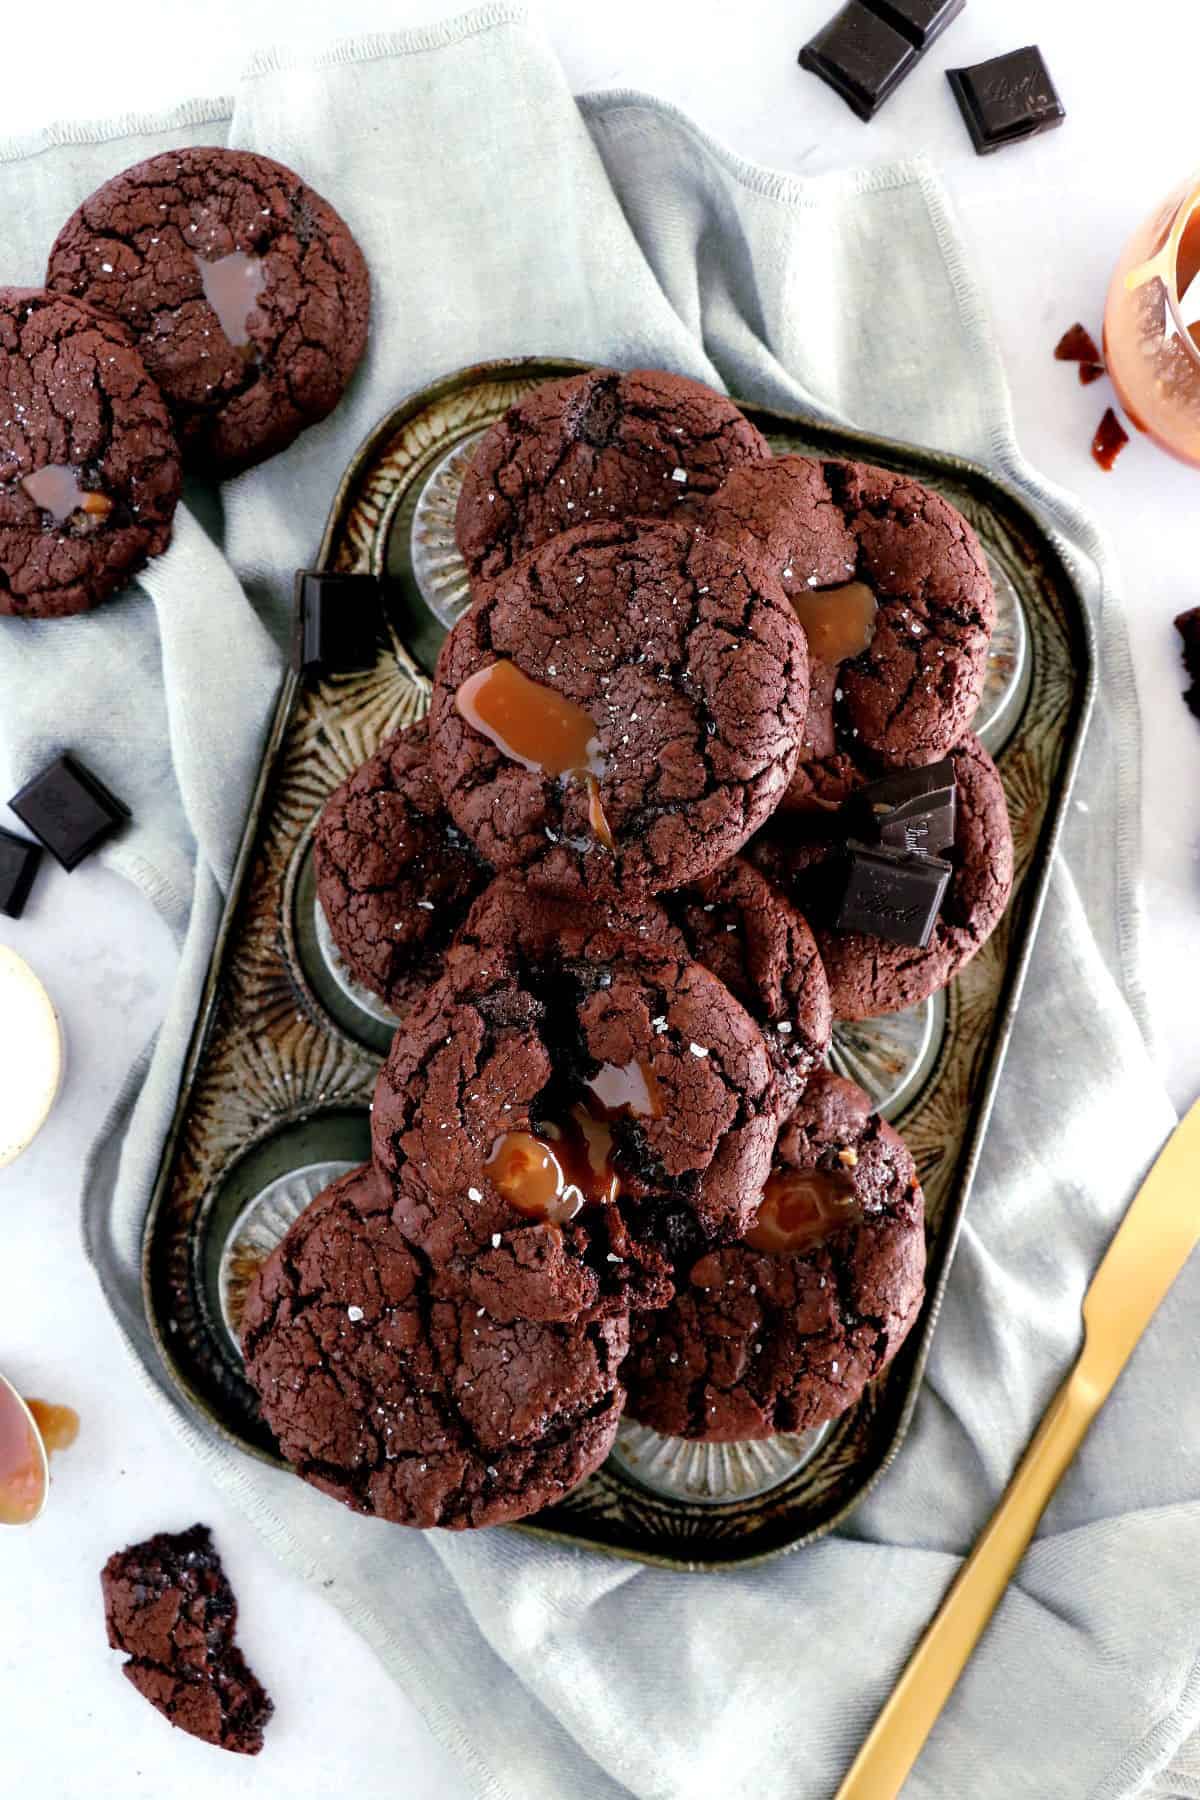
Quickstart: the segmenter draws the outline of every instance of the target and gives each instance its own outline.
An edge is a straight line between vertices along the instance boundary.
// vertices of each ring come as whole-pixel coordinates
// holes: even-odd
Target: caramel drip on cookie
[[[838,587],[798,592],[792,596],[793,607],[807,638],[810,661],[834,666],[859,655],[869,647],[875,634],[878,601],[873,591],[864,583],[856,581]]]
[[[468,677],[456,690],[455,707],[468,725],[490,740],[504,756],[534,773],[560,779],[581,778],[587,786],[589,822],[595,839],[611,851],[616,846],[600,797],[599,780],[606,772],[592,715],[554,689],[532,680],[515,664],[503,658]]]
[[[629,1115],[658,1118],[664,1113],[660,1087],[649,1065],[638,1061],[632,1061],[624,1065],[602,1063],[596,1075],[585,1083],[606,1117]]]
[[[266,285],[266,268],[262,259],[242,251],[235,251],[209,262],[193,252],[199,272],[205,298],[215,314],[230,345],[236,348],[250,347],[249,321]]]
[[[85,490],[80,484],[76,470],[66,465],[47,465],[22,477],[20,484],[34,504],[53,518],[56,524],[64,525],[78,512],[84,513],[92,526],[102,523],[112,510],[113,501],[102,492]]]
[[[485,1168],[494,1186],[515,1209],[526,1216],[561,1224],[570,1220],[587,1205],[611,1205],[619,1191],[618,1177],[611,1165],[612,1136],[606,1123],[591,1118],[583,1106],[574,1107],[565,1125],[549,1124],[538,1134],[522,1131],[506,1133],[495,1141]]]
[[[752,1248],[773,1253],[797,1252],[813,1247],[842,1226],[856,1222],[863,1216],[852,1176],[848,1171],[817,1169],[802,1171],[777,1171],[766,1182],[756,1221],[743,1241]]]
[[[568,1221],[586,1206],[613,1205],[621,1188],[613,1160],[612,1120],[630,1116],[656,1118],[663,1115],[661,1090],[649,1065],[634,1060],[624,1065],[601,1063],[596,1075],[585,1082],[587,1097],[571,1108],[566,1122],[546,1124],[540,1132],[514,1131],[496,1139],[485,1167],[494,1187],[523,1215],[560,1224]]]

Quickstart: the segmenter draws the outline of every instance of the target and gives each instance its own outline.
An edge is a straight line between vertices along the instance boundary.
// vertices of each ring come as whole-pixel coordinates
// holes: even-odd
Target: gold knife
[[[1013,1574],[1054,1491],[1147,1325],[1200,1237],[1200,1104],[1197,1100],[1169,1138],[1125,1216],[1090,1285],[1083,1303],[1084,1343],[1078,1359],[1047,1410],[996,1511],[926,1631],[837,1793],[834,1800],[892,1800],[899,1792]]]

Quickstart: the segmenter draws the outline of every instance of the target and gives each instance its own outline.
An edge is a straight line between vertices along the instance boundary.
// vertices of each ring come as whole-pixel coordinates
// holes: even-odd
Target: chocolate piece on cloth
[[[894,771],[852,795],[851,807],[865,836],[865,822],[870,821],[871,834],[885,846],[936,857],[954,843],[956,788],[953,765],[947,758],[934,764]]]
[[[799,62],[839,94],[861,120],[870,121],[888,97],[916,64],[920,53],[909,40],[858,0],[850,0],[799,52]]]
[[[21,917],[43,853],[40,846],[6,831],[0,830],[0,912],[11,918]]]
[[[1066,116],[1039,48],[1027,46],[977,65],[947,71],[947,76],[978,156],[989,154],[1009,144],[1049,131],[1062,123]]]
[[[871,9],[923,53],[932,44],[963,10],[966,0],[869,0]]]
[[[382,608],[382,586],[373,574],[301,570],[295,576],[294,664],[298,675],[354,672],[372,667],[376,660]]]
[[[1182,640],[1182,655],[1185,669],[1192,684],[1184,693],[1185,702],[1196,717],[1200,720],[1200,606],[1177,615],[1174,624]]]
[[[860,932],[921,949],[928,945],[952,872],[951,865],[941,859],[882,846],[875,847],[852,839],[847,845],[848,863],[845,886],[834,924],[838,930]]]
[[[22,788],[9,802],[10,808],[65,869],[71,871],[132,816],[128,807],[70,753],[63,753]]]

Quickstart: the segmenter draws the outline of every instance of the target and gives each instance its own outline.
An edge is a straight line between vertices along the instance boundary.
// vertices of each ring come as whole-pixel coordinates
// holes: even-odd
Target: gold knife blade
[[[1076,1363],[1048,1409],[999,1506],[952,1585],[835,1796],[835,1800],[895,1800],[1011,1578],[1054,1491],[1135,1346],[1200,1237],[1200,1104],[1197,1100],[1169,1138],[1124,1217],[1089,1286],[1083,1303],[1084,1343]]]

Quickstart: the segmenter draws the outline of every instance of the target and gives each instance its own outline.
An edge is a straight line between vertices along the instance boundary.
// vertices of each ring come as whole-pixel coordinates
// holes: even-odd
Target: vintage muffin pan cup
[[[392,1026],[336,960],[316,904],[311,851],[313,825],[327,796],[388,734],[427,711],[431,670],[448,620],[462,603],[461,577],[451,556],[453,504],[470,444],[531,383],[573,372],[580,364],[530,360],[460,371],[407,400],[384,419],[357,453],[336,494],[318,560],[320,567],[387,576],[387,633],[374,670],[305,683],[286,676],[145,1232],[143,1270],[148,1315],[169,1375],[199,1414],[254,1455],[278,1460],[241,1369],[234,1328],[247,1272],[327,1178],[366,1159],[373,1085]],[[559,1504],[517,1528],[679,1569],[742,1566],[823,1535],[862,1497],[897,1450],[914,1405],[1092,698],[1092,638],[1084,606],[1048,536],[1019,500],[973,464],[747,408],[778,448],[898,468],[944,493],[975,525],[996,574],[1002,618],[981,719],[1004,781],[1016,847],[1015,899],[999,929],[947,991],[908,1013],[837,1028],[831,1063],[866,1087],[911,1146],[926,1197],[929,1240],[928,1295],[922,1319],[889,1371],[823,1433],[735,1447],[671,1443],[625,1420],[616,1450],[602,1469]]]
[[[824,1425],[804,1433],[782,1434],[766,1439],[707,1444],[664,1435],[626,1416],[620,1426],[611,1459],[618,1469],[658,1496],[705,1505],[732,1504],[757,1498],[780,1486],[814,1459],[830,1430]]]

